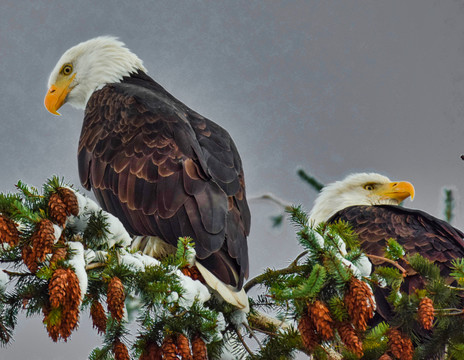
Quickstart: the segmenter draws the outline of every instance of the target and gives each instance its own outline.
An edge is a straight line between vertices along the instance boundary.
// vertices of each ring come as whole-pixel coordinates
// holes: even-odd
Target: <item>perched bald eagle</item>
[[[334,222],[342,220],[348,222],[357,234],[362,248],[368,254],[384,257],[384,251],[388,239],[392,238],[398,241],[409,255],[418,253],[438,265],[443,276],[449,276],[452,259],[464,258],[464,233],[444,221],[422,211],[397,206],[408,197],[414,198],[414,189],[411,183],[405,182],[390,181],[387,177],[373,173],[360,173],[350,175],[343,180],[335,182],[324,187],[316,200],[310,215],[310,220],[314,225],[323,222]],[[383,319],[389,319],[391,310],[385,300],[385,292],[376,292],[377,311]],[[412,291],[416,286],[420,286],[420,280],[418,275],[412,274],[407,276],[405,280],[406,290]],[[380,259],[370,259],[374,266],[389,264]],[[406,267],[405,263],[401,264]]]
[[[248,309],[248,299],[242,288],[243,282],[248,275],[249,264],[246,238],[250,230],[250,214],[245,195],[245,185],[241,159],[234,143],[227,131],[208,119],[195,112],[174,97],[149,76],[140,59],[114,37],[98,37],[79,44],[66,51],[59,60],[49,77],[49,89],[45,98],[45,106],[54,115],[65,102],[77,108],[85,108],[85,114],[78,150],[78,163],[81,182],[86,189],[92,189],[102,208],[118,217],[132,235],[139,236],[132,244],[148,254],[158,256],[171,251],[181,236],[189,236],[194,239],[198,268],[208,284],[227,301],[243,309]]]

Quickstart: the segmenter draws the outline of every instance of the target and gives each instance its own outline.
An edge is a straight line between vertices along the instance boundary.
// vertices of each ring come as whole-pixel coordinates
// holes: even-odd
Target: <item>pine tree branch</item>
[[[248,330],[248,331],[250,335],[254,338],[258,345],[259,345],[260,349],[264,348],[263,347],[261,343],[254,333],[253,329],[245,322],[241,324]]]
[[[407,270],[402,267],[399,263],[393,260],[383,257],[375,255],[370,254],[366,254],[366,256],[372,259],[381,260],[389,263],[393,265],[401,271],[403,275],[403,277],[407,276]]]
[[[248,201],[261,200],[269,200],[273,202],[286,211],[287,211],[291,210],[292,206],[292,204],[284,200],[279,198],[275,195],[271,193],[267,193],[262,195],[249,198]]]
[[[19,277],[34,276],[35,276],[35,274],[28,272],[30,273],[11,272],[13,271],[4,270],[3,268],[3,272],[10,276],[11,277],[15,277],[15,276]]]
[[[269,276],[269,272],[266,272],[253,278],[246,283],[243,287],[246,293],[250,290],[250,289],[266,280]],[[276,270],[269,270],[271,271],[273,275],[283,275],[290,274],[294,272],[296,272],[305,268],[304,266],[300,266],[290,265],[290,266],[282,269]]]
[[[87,271],[90,270],[98,268],[101,268],[107,266],[107,264],[105,263],[99,262],[97,263],[92,263],[86,266],[85,268]]]
[[[248,346],[245,341],[243,337],[238,329],[235,329],[237,336],[241,342],[245,349],[251,356],[253,358],[255,355]]]

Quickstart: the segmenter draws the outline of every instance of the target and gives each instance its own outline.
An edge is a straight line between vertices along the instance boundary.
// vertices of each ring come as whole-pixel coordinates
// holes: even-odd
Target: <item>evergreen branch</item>
[[[85,266],[86,271],[95,269],[100,268],[106,267],[108,264],[106,263],[98,262],[96,263],[92,263],[88,265]]]
[[[310,185],[315,191],[320,192],[324,186],[324,184],[323,184],[316,179],[315,177],[311,176],[304,171],[303,169],[299,169],[297,172],[297,174],[300,178],[301,179]]]
[[[292,204],[282,199],[271,193],[268,193],[252,197],[248,199],[248,201],[263,200],[268,200],[276,204],[280,207],[286,211],[290,210],[292,206]]]
[[[245,349],[251,356],[253,358],[255,355],[248,346],[245,341],[239,330],[240,329],[235,329],[235,332],[238,338],[242,344]]]
[[[402,267],[397,261],[391,260],[391,259],[375,255],[370,254],[366,254],[366,256],[372,259],[381,260],[389,263],[393,265],[401,271],[403,275],[403,277],[407,276],[407,270]]]
[[[248,293],[253,287],[266,281],[271,277],[276,277],[280,275],[286,275],[299,272],[307,268],[306,266],[300,265],[292,265],[293,263],[291,265],[285,268],[276,270],[267,269],[265,273],[259,275],[251,279],[243,286],[244,290]]]

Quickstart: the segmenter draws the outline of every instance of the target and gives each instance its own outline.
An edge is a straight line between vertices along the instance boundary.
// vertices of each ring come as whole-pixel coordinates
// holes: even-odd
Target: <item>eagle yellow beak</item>
[[[73,89],[70,86],[76,75],[75,73],[73,76],[60,79],[54,84],[50,87],[46,95],[44,100],[44,104],[47,110],[51,113],[55,115],[61,115],[57,111],[64,103],[68,94]]]
[[[401,202],[410,196],[412,201],[415,193],[413,185],[410,182],[402,181],[400,182],[392,182],[384,185],[378,189],[378,194],[385,199],[389,198],[397,200],[399,202]]]

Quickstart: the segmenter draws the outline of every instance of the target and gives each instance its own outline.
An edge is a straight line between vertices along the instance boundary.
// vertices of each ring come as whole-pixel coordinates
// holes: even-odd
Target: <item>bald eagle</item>
[[[195,112],[169,93],[149,76],[141,60],[114,37],[97,37],[74,46],[63,54],[50,75],[44,106],[52,113],[59,115],[57,111],[65,102],[77,108],[86,108],[78,149],[78,164],[81,183],[88,190],[92,189],[102,208],[118,217],[129,232],[136,237],[133,246],[152,256],[161,256],[172,251],[179,237],[188,236],[194,238],[197,261],[196,265],[208,284],[227,301],[243,309],[248,309],[248,299],[241,286],[249,271],[247,239],[250,229],[250,213],[245,194],[245,183],[241,159],[234,143],[227,131],[215,123]]]
[[[414,198],[414,188],[411,183],[402,181],[390,181],[387,177],[373,173],[359,173],[350,175],[343,180],[335,182],[324,187],[316,200],[313,208],[310,213],[310,222],[316,225],[322,222],[332,223],[342,220],[348,222],[359,237],[360,245],[367,254],[384,257],[384,250],[390,237],[397,240],[408,254],[412,255],[417,253],[438,265],[442,276],[448,277],[452,260],[464,257],[464,233],[444,221],[422,211],[409,209],[397,205],[409,197]],[[376,290],[377,311],[381,318],[387,320],[391,317],[390,308],[385,300],[385,292]],[[420,286],[420,279],[418,275],[410,274],[405,279],[406,290],[412,292],[414,288]],[[388,265],[385,261],[380,258],[371,259],[373,266]],[[407,264],[401,264],[407,268]]]

